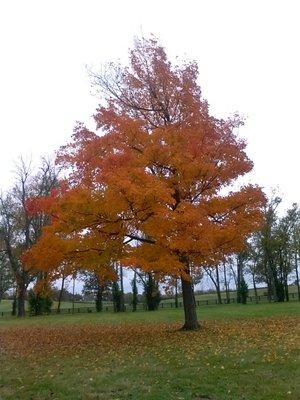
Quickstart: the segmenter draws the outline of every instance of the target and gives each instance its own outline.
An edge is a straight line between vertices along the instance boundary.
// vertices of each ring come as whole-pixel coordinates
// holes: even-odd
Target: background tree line
[[[62,301],[95,301],[96,311],[102,311],[104,302],[113,302],[115,312],[125,311],[125,305],[129,305],[134,312],[139,304],[144,304],[148,310],[156,310],[162,298],[174,299],[176,308],[182,295],[180,280],[170,276],[160,279],[153,274],[135,270],[131,282],[132,291],[124,294],[124,267],[115,264],[117,280],[103,283],[96,272],[84,271],[78,276],[83,282],[83,289],[81,294],[66,289],[66,282],[72,275],[61,277],[61,287],[53,286],[48,291],[38,295],[32,289],[28,290],[29,284],[37,285],[42,279],[41,275],[24,268],[20,257],[22,250],[30,246],[39,235],[39,231],[48,221],[26,218],[26,208],[24,198],[37,190],[49,191],[55,184],[57,177],[54,166],[48,161],[43,160],[37,174],[30,176],[29,169],[21,162],[13,189],[1,197],[1,206],[0,211],[1,221],[0,286],[0,302],[3,297],[10,298],[16,297],[15,310],[20,317],[25,314],[25,299],[28,299],[34,312],[45,312],[48,307],[39,305],[43,296],[57,302],[58,313]],[[289,285],[294,284],[297,288],[297,296],[300,301],[299,272],[298,268],[300,249],[300,211],[298,205],[294,204],[283,214],[279,214],[278,209],[282,198],[272,197],[264,208],[265,226],[249,238],[247,248],[243,253],[233,254],[221,265],[209,267],[205,266],[197,274],[193,274],[193,286],[195,287],[207,277],[211,282],[219,303],[230,301],[231,291],[236,290],[238,302],[243,303],[247,302],[248,288],[253,288],[255,297],[258,297],[257,288],[265,285],[269,301],[289,301]],[[196,294],[200,294],[204,291],[195,290]]]
[[[289,284],[294,284],[297,288],[297,296],[300,301],[299,273],[298,269],[300,249],[300,213],[299,206],[295,204],[281,215],[277,211],[282,199],[277,196],[270,198],[264,209],[264,218],[265,222],[262,229],[255,233],[249,238],[247,247],[243,253],[236,254],[229,256],[223,264],[212,268],[204,267],[204,271],[211,281],[217,294],[219,303],[222,302],[221,295],[221,291],[225,292],[227,301],[230,295],[230,289],[237,289],[237,302],[243,302],[250,286],[254,289],[255,298],[257,295],[257,287],[262,285],[267,287],[267,294],[269,301],[276,301],[278,302],[289,301]]]

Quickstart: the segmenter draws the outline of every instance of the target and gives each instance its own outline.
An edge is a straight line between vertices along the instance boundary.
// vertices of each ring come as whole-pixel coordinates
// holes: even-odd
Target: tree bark
[[[179,279],[175,278],[175,308],[178,308],[179,304],[178,303],[178,280]]]
[[[255,298],[256,303],[258,303],[258,296],[256,284],[255,280],[255,276],[253,272],[252,275],[253,286],[254,290]]]
[[[12,308],[12,316],[16,316],[17,312],[17,299],[15,294],[14,293]]]
[[[217,287],[216,285],[217,292],[218,304],[222,304],[221,292],[220,285],[219,271],[219,267],[217,265],[216,267],[216,277]]]
[[[137,309],[138,297],[138,292],[137,288],[136,279],[137,274],[135,270],[134,275],[134,277],[132,283],[132,295],[133,293],[132,300],[132,310],[134,313]]]
[[[62,296],[64,287],[65,277],[64,275],[62,278],[61,288],[59,294],[57,309],[57,313],[60,313],[60,309]]]
[[[103,289],[101,285],[99,283],[96,293],[96,310],[97,312],[101,312],[103,308],[103,301],[102,303],[103,295]]]
[[[288,275],[285,271],[284,276],[284,283],[285,299],[288,303],[289,301],[289,294],[288,279]]]
[[[25,303],[26,291],[26,287],[23,281],[21,281],[17,283],[18,287],[17,288],[17,316],[20,317],[25,317]]]
[[[74,315],[75,309],[75,276],[73,276],[72,294],[72,312]]]
[[[225,261],[223,264],[224,283],[225,287],[226,299],[226,303],[229,304],[230,302],[229,290],[227,281],[226,268]]]
[[[237,258],[237,286],[236,291],[237,289],[237,303],[242,303],[241,292],[240,294],[241,288],[241,284],[243,276],[243,270],[242,272],[243,266],[243,262],[241,254],[239,254]]]
[[[124,294],[124,290],[123,273],[123,268],[120,264],[120,282],[121,298],[121,309],[120,311],[124,312],[125,310]]]
[[[268,276],[267,278],[267,293],[268,301],[271,302],[272,300],[272,296],[274,292],[273,291],[273,287],[271,281],[271,280]]]
[[[299,277],[298,266],[297,251],[295,251],[295,266],[296,276],[296,280],[298,295],[298,299],[300,302],[300,290]]]
[[[182,330],[195,330],[199,329],[199,325],[197,317],[196,309],[196,305],[194,296],[193,287],[190,275],[189,267],[187,267],[185,272],[187,276],[181,278],[182,286],[182,290],[184,310],[185,320]]]

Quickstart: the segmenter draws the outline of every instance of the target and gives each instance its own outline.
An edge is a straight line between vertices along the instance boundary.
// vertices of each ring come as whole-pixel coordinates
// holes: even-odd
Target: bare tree
[[[220,279],[219,272],[219,266],[216,266],[211,268],[209,267],[203,267],[204,270],[209,277],[213,283],[215,287],[217,294],[218,303],[221,304],[222,304],[221,291]]]
[[[0,255],[0,302],[5,292],[13,287],[14,282],[12,274],[8,264],[7,255],[3,252],[1,252]]]
[[[49,222],[48,218],[45,214],[32,215],[28,206],[28,201],[33,198],[49,195],[51,190],[57,185],[57,172],[52,162],[43,158],[37,173],[34,174],[29,164],[26,164],[22,158],[17,167],[15,184],[9,192],[0,196],[0,235],[1,251],[6,254],[9,266],[16,282],[17,294],[17,314],[20,318],[25,315],[25,300],[27,287],[35,278],[42,278],[37,273],[26,268],[22,261],[22,254],[32,246],[36,242],[40,235],[43,227]]]

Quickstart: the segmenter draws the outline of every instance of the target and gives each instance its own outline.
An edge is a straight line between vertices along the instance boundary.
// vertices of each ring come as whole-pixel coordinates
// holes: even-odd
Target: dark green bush
[[[32,289],[28,294],[29,312],[34,315],[49,314],[51,311],[51,307],[53,303],[52,299],[50,297],[46,297],[36,294]]]

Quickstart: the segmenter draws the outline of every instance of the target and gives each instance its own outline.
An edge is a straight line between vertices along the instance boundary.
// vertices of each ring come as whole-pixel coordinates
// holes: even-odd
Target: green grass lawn
[[[196,332],[179,332],[183,309],[117,314],[110,313],[63,315],[54,315],[42,317],[28,317],[22,320],[11,318],[0,319],[0,399],[60,400],[95,399],[196,400],[279,400],[284,399],[300,400],[300,371],[299,358],[300,332],[300,302],[278,304],[218,305],[199,308],[198,313],[202,328]]]

